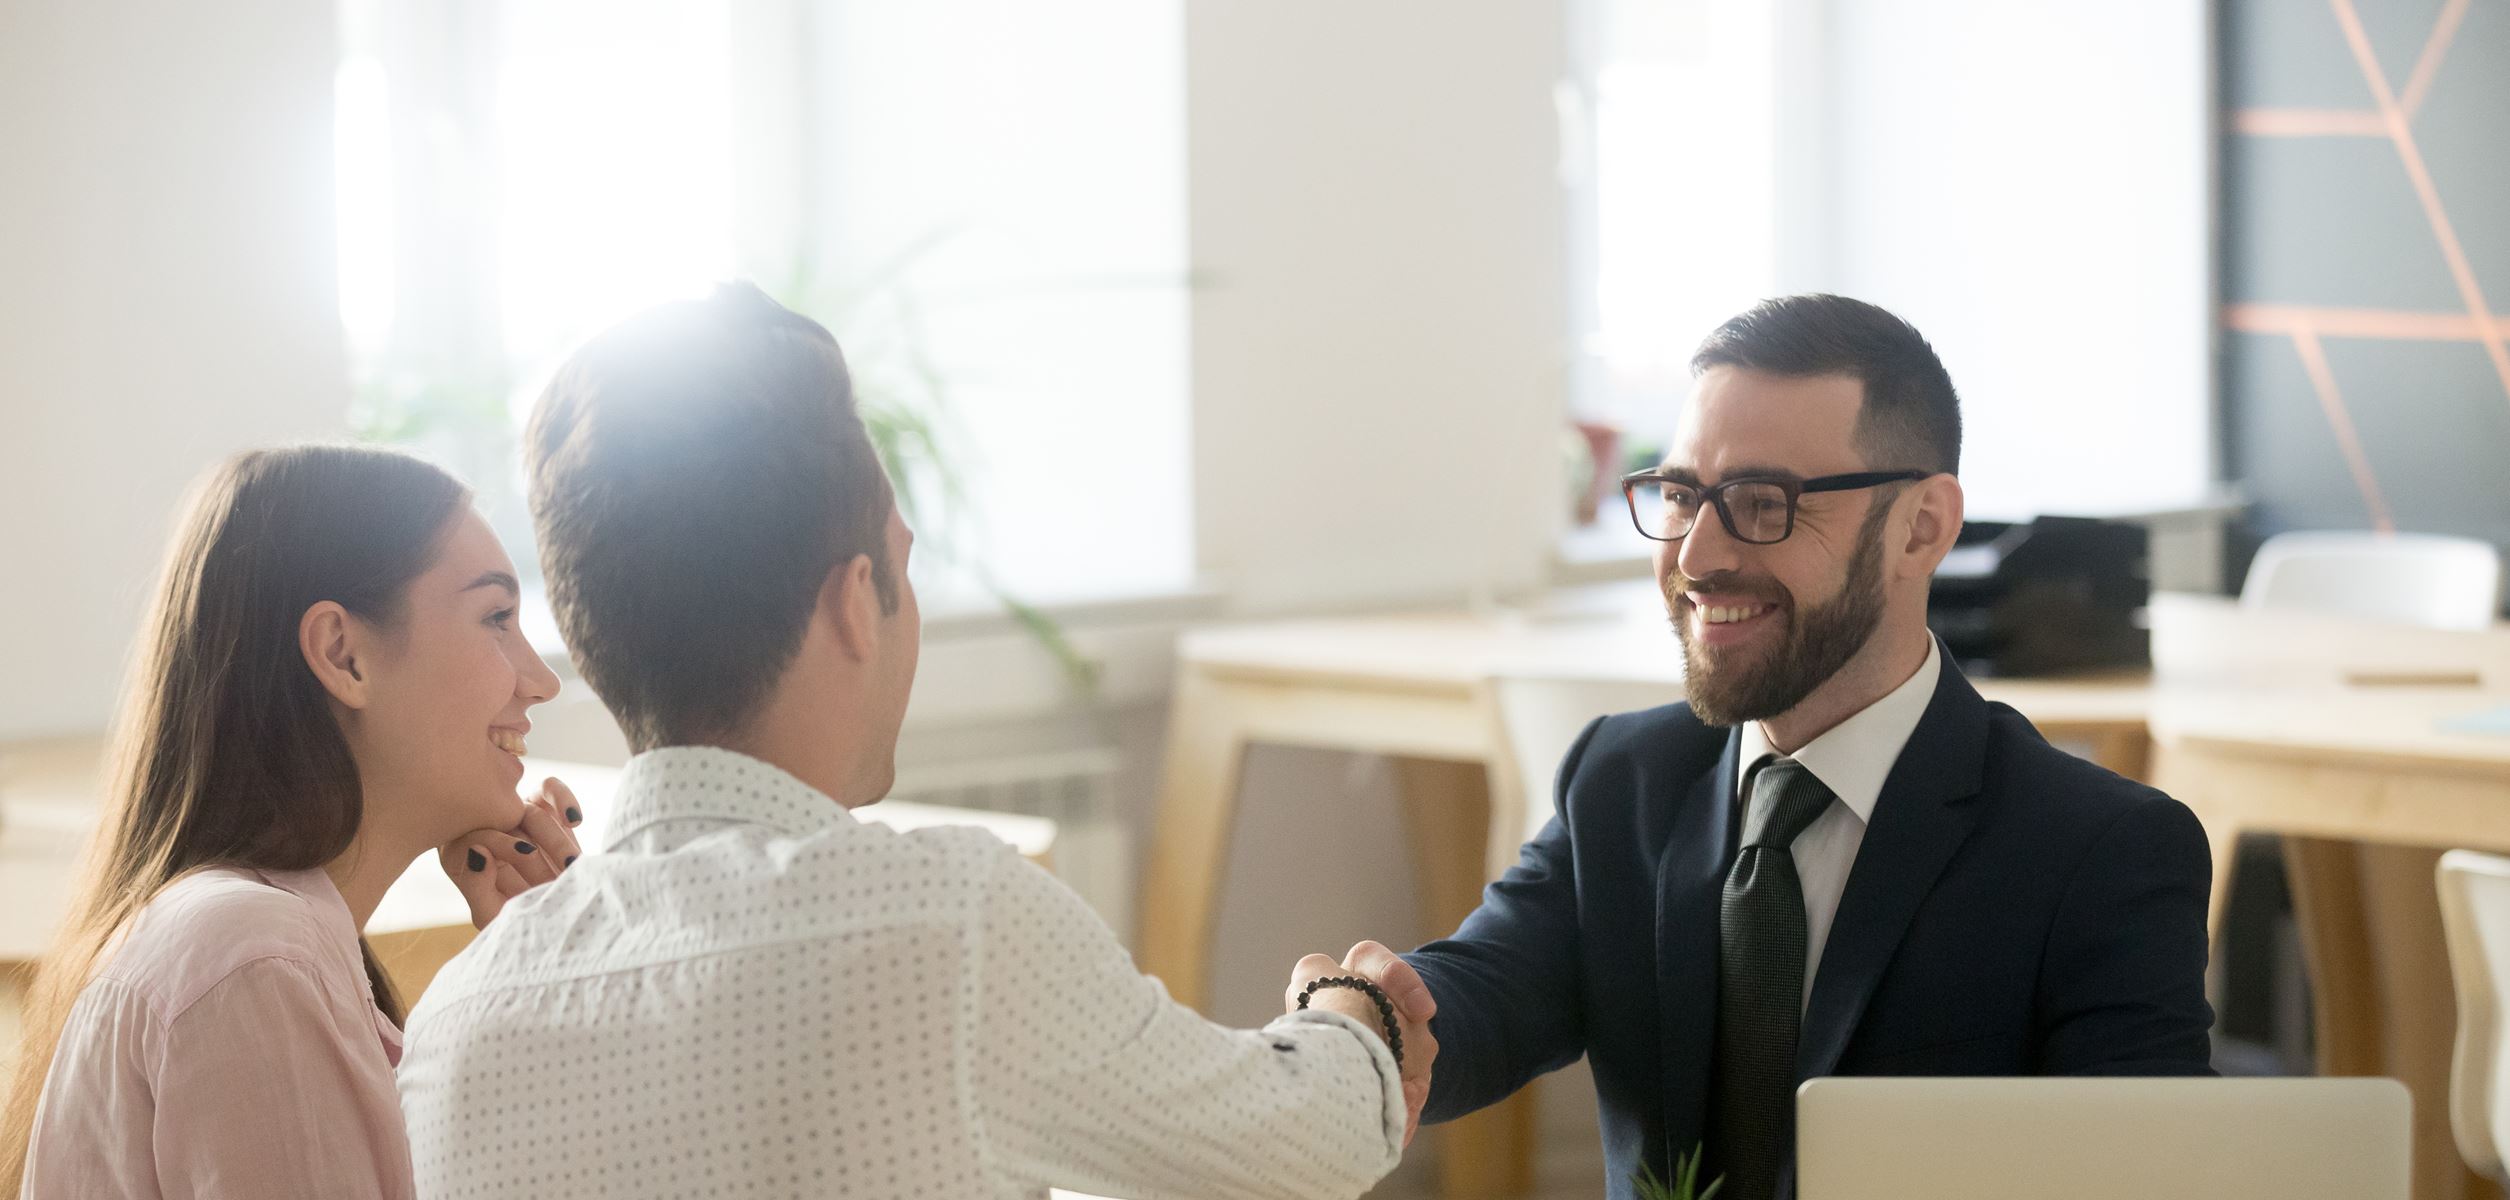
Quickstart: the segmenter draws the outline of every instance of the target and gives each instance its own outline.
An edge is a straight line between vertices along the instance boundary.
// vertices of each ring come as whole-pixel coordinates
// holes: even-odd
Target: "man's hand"
[[[1439,1048],[1427,1025],[1437,1010],[1433,997],[1413,968],[1382,944],[1367,940],[1354,946],[1340,963],[1322,954],[1308,954],[1297,963],[1285,995],[1286,1010],[1297,1010],[1299,994],[1313,979],[1350,974],[1378,984],[1394,1007],[1403,1042],[1402,1086],[1408,1121],[1403,1142],[1407,1148],[1417,1131],[1421,1113],[1430,1092],[1431,1070]],[[1309,1006],[1349,1015],[1371,1030],[1382,1030],[1382,1018],[1371,997],[1355,988],[1321,988],[1309,999]]]
[[[548,777],[529,801],[521,801],[516,825],[507,829],[473,831],[439,848],[440,865],[462,893],[470,909],[475,928],[484,929],[510,898],[556,877],[576,860],[581,851],[571,830],[582,821],[580,804],[562,781]]]

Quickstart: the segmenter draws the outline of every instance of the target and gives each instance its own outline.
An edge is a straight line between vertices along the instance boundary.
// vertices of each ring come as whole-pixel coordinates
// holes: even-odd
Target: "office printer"
[[[1929,624],[1962,670],[1973,676],[2025,676],[2148,666],[2149,638],[2142,619],[2150,592],[2147,531],[2138,524],[2079,518],[2041,517],[2026,523],[1968,521],[1931,581]]]

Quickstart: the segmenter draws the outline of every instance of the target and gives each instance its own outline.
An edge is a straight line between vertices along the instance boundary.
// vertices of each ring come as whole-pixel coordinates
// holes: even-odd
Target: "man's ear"
[[[300,619],[299,634],[300,650],[307,664],[323,687],[337,702],[353,710],[365,707],[371,695],[368,674],[357,658],[363,640],[361,631],[343,606],[333,601],[322,601],[310,607]]]
[[[823,583],[818,602],[821,615],[831,622],[840,646],[849,657],[859,662],[868,662],[876,655],[881,612],[873,579],[871,559],[868,555],[858,554],[837,564]]]
[[[1920,578],[1930,578],[1956,542],[1964,523],[1965,496],[1957,478],[1948,474],[1938,474],[1916,482],[1912,518],[1902,560],[1908,574]]]

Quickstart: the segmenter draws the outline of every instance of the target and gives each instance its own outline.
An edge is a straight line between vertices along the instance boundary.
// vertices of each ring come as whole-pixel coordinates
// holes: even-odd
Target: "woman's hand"
[[[512,829],[474,831],[439,848],[440,864],[467,900],[475,928],[484,929],[511,897],[551,880],[574,863],[581,851],[572,831],[582,820],[580,804],[564,783],[554,777],[545,779],[536,793],[522,804],[520,819]]]

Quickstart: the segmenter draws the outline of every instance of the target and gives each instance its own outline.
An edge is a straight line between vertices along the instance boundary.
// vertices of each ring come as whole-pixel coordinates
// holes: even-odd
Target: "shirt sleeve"
[[[1022,1184],[1125,1196],[1308,1199],[1358,1196],[1399,1162],[1406,1120],[1398,1071],[1379,1035],[1338,1014],[1304,1010],[1257,1030],[1224,1029],[1171,999],[1159,981],[1141,974],[1111,932],[1077,896],[1045,872],[1003,847],[984,903],[972,999],[974,1099],[994,1168]]]
[[[411,1194],[406,1141],[398,1136],[398,1108],[373,1030],[343,1028],[339,1007],[329,1002],[320,975],[304,963],[276,957],[249,961],[221,981],[168,1024],[158,1066],[154,1150],[159,1180],[165,1200],[247,1196],[277,1200],[397,1200]],[[379,1127],[378,1104],[389,1107],[393,1127]],[[384,1096],[374,1096],[374,1078],[383,1079]],[[372,1055],[371,1071],[358,1056]]]
[[[152,1200],[160,1193],[151,1159],[152,1082],[143,1064],[152,1057],[158,1031],[146,1000],[120,980],[106,977],[89,982],[66,1019],[40,1098],[40,1105],[30,1137],[22,1197],[74,1195],[102,1200]]]

